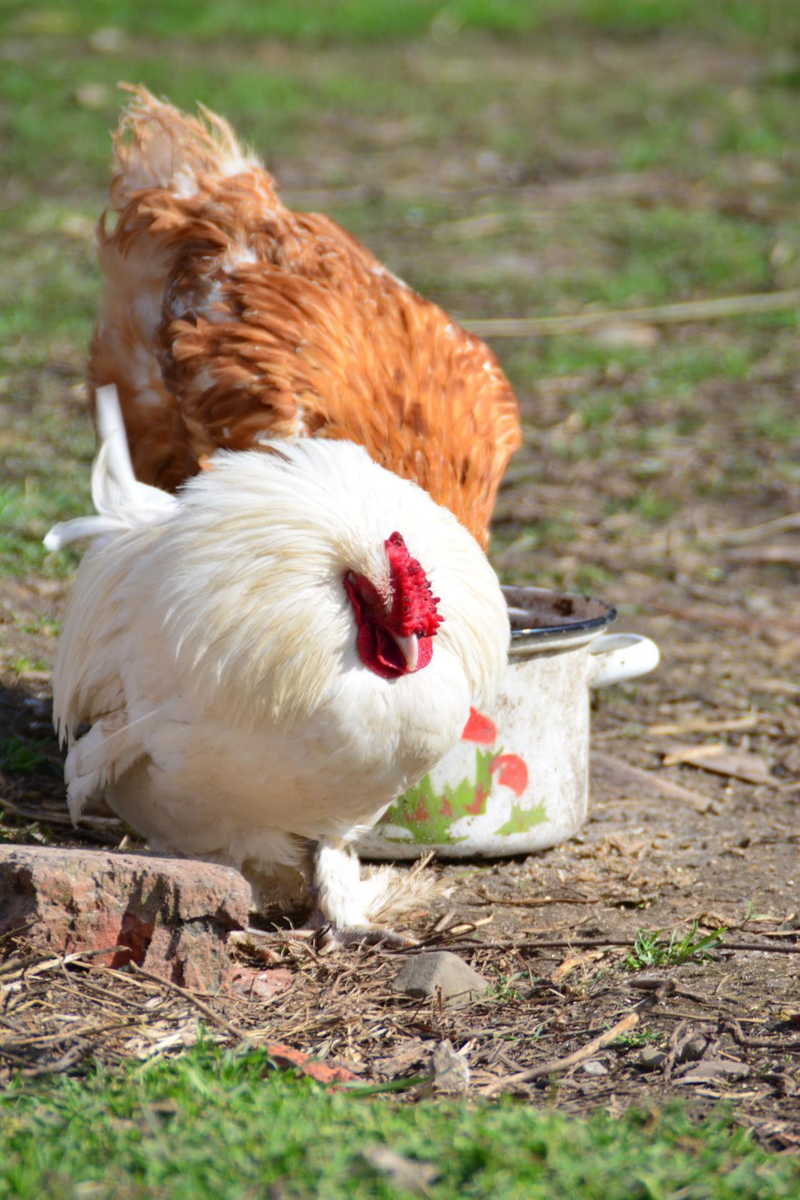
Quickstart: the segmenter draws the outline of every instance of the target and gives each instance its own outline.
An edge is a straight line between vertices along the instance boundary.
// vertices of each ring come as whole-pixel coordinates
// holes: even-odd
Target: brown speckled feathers
[[[89,388],[117,383],[137,477],[170,490],[196,471],[201,457],[219,447],[245,450],[273,436],[305,434],[361,442],[377,462],[423,486],[436,501],[449,507],[485,547],[495,494],[509,458],[520,442],[518,406],[492,351],[385,269],[363,246],[326,215],[290,212],[277,198],[272,179],[255,157],[242,149],[226,122],[202,108],[203,124],[137,88],[114,137],[116,165],[110,197],[119,216],[112,234],[101,228],[100,257],[107,285],[90,352]]]

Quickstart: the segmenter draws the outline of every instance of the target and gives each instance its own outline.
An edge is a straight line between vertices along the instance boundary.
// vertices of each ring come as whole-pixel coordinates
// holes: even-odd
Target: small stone
[[[109,54],[119,53],[126,48],[126,32],[120,28],[110,26],[98,29],[89,36],[88,41],[89,46],[98,53]]]
[[[447,951],[436,951],[411,956],[403,965],[392,983],[393,990],[415,998],[433,997],[440,992],[444,1004],[450,1007],[466,1005],[486,995],[490,989],[489,983],[454,953]]]
[[[602,1062],[595,1060],[591,1060],[585,1063],[584,1063],[582,1068],[585,1073],[592,1076],[603,1076],[608,1074],[608,1070]]]
[[[73,94],[74,100],[80,108],[92,111],[101,110],[109,107],[114,101],[114,93],[106,84],[89,82],[76,88]]]
[[[591,335],[593,340],[600,345],[613,349],[623,347],[650,349],[658,343],[661,335],[656,327],[638,322],[616,322],[603,325],[593,331]]]
[[[647,1047],[642,1052],[639,1058],[639,1065],[641,1069],[650,1071],[658,1069],[662,1067],[666,1060],[666,1055],[664,1051],[654,1047]]]
[[[742,1080],[748,1078],[752,1073],[751,1068],[742,1062],[720,1059],[706,1059],[701,1064],[685,1074],[678,1082],[682,1084],[700,1084]]]
[[[693,1062],[700,1060],[708,1047],[709,1043],[705,1037],[700,1036],[693,1038],[682,1046],[676,1057],[678,1063]]]
[[[229,867],[186,859],[97,850],[11,845],[0,847],[0,935],[17,932],[25,941],[52,954],[120,948],[97,960],[108,966],[122,967],[132,961],[162,978],[197,991],[213,991],[226,981],[231,965],[226,940],[231,930],[247,926],[251,904],[251,889],[239,873]]]

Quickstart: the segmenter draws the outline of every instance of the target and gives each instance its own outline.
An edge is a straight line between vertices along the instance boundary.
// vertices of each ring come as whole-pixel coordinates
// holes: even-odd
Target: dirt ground
[[[446,1038],[470,1063],[472,1094],[509,1090],[577,1113],[601,1104],[613,1112],[678,1096],[704,1111],[723,1098],[773,1148],[800,1148],[800,853],[800,687],[794,682],[800,630],[797,611],[786,613],[786,588],[773,585],[774,568],[738,567],[722,588],[650,579],[633,569],[620,571],[610,595],[633,611],[617,625],[653,636],[662,648],[662,666],[646,680],[608,690],[594,703],[592,813],[580,835],[561,847],[525,859],[439,867],[455,887],[451,898],[412,924],[427,945],[451,948],[466,958],[494,984],[491,998],[462,1011],[398,998],[389,988],[398,965],[395,952],[368,948],[320,958],[311,947],[287,947],[275,979],[275,996],[204,998],[210,1013],[199,1012],[187,996],[95,966],[50,965],[6,998],[7,1041],[15,1048],[6,1063],[38,1071],[69,1067],[90,1052],[107,1061],[193,1041],[197,1018],[229,1040],[232,1026],[254,1039],[275,1039],[347,1067],[365,1082],[427,1075],[434,1046]],[[29,669],[7,676],[0,697],[4,725],[39,747],[42,759],[28,774],[5,773],[2,786],[6,833],[25,840],[114,843],[123,832],[93,830],[79,837],[69,828],[56,748],[49,734],[49,672]],[[634,969],[627,961],[640,930],[687,934],[697,922],[696,939],[725,926],[723,944],[702,960]],[[59,616],[67,585],[54,581],[4,581],[3,602],[17,613]],[[638,1020],[622,1037],[571,1066],[557,1064],[535,1081],[514,1082],[515,1074],[578,1051],[634,1011]],[[14,652],[34,663],[52,656],[52,635],[19,632]],[[664,756],[707,744],[723,747],[706,760],[712,771],[689,764],[662,767]],[[0,981],[24,979],[18,958],[0,967]],[[65,1039],[63,1013],[73,1014],[75,1032]],[[688,794],[664,794],[664,781],[679,784]],[[760,596],[758,606],[742,604],[743,594]],[[512,512],[513,484],[502,500]]]
[[[221,1040],[278,1041],[345,1067],[366,1083],[400,1080],[411,1098],[430,1086],[432,1050],[446,1039],[470,1064],[470,1095],[513,1093],[575,1113],[685,1100],[702,1113],[723,1099],[774,1150],[800,1150],[800,557],[800,482],[796,435],[800,396],[796,328],[755,322],[745,326],[620,327],[588,355],[573,339],[562,361],[551,343],[508,339],[496,345],[519,393],[527,434],[498,501],[492,554],[505,580],[592,591],[621,611],[617,627],[652,636],[662,649],[657,672],[594,697],[592,812],[579,837],[528,859],[435,867],[454,885],[451,897],[411,924],[422,944],[454,949],[492,982],[492,994],[465,1010],[412,1001],[391,992],[398,952],[365,947],[329,957],[291,944],[268,969],[261,995],[200,997],[90,961],[66,964],[7,946],[0,967],[0,1076],[77,1068],[90,1056],[105,1062],[172,1051],[196,1039],[198,1019]],[[433,132],[421,148],[395,121],[351,123],[338,161],[330,130],[320,120],[282,172],[287,198],[302,207],[331,207],[321,177],[358,180],[359,233],[402,274],[424,286],[426,268],[437,281],[436,298],[467,318],[577,307],[568,287],[587,295],[592,269],[615,279],[633,256],[624,236],[665,203],[674,209],[652,241],[653,278],[668,280],[670,298],[711,291],[718,274],[728,292],[795,286],[800,275],[782,227],[796,207],[797,155],[772,164],[736,148],[700,175],[720,103],[689,127],[688,160],[679,169],[626,169],[609,151],[595,150],[591,127],[577,150],[565,133],[531,149],[527,130],[549,135],[525,89],[598,77],[581,119],[623,78],[657,83],[659,104],[686,103],[708,78],[731,99],[729,122],[758,101],[763,63],[665,38],[652,47],[633,39],[561,62],[493,50],[474,55],[497,92],[515,86],[441,152]],[[50,722],[50,668],[69,583],[30,574],[0,580],[0,715],[6,756],[0,771],[0,841],[117,845],[125,832],[108,825],[71,830]],[[80,405],[83,351],[74,340],[43,369],[21,363],[9,402],[10,428],[36,442],[39,421]],[[398,219],[375,186],[390,179],[389,198],[445,196],[440,234],[422,237],[417,219]],[[437,85],[459,87],[465,67],[455,50],[388,65],[420,88],[435,66]],[[771,274],[757,277],[745,255],[721,274],[739,220]],[[14,478],[45,473],[59,458],[58,436],[51,432],[17,469]],[[724,926],[722,941],[706,955],[676,965],[668,940],[701,939]],[[519,141],[474,160],[493,125],[516,127]],[[647,966],[640,932],[660,930],[661,960]],[[618,143],[641,106],[627,102],[606,144]],[[504,258],[484,235],[509,228]],[[103,203],[99,182],[86,203],[93,222]],[[641,294],[649,300],[650,275],[642,268]],[[538,1079],[513,1078],[540,1066]]]

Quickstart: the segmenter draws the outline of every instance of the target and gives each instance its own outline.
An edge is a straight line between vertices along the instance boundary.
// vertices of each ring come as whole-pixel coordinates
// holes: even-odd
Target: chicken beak
[[[415,672],[417,668],[419,655],[419,640],[417,635],[403,636],[392,632],[392,636],[400,649],[408,668],[409,672]]]

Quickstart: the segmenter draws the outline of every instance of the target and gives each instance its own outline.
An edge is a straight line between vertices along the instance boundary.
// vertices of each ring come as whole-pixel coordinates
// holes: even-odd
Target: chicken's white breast
[[[364,450],[348,442],[282,441],[273,452],[223,452],[148,524],[132,520],[126,532],[104,533],[82,562],[62,633],[54,678],[55,718],[69,745],[66,772],[72,816],[102,792],[113,809],[157,848],[228,863],[244,872],[261,904],[288,896],[292,871],[312,879],[327,850],[340,851],[442,757],[460,736],[471,706],[491,698],[505,662],[509,633],[507,611],[495,575],[471,534],[421,489],[374,464]],[[387,679],[365,665],[346,575],[391,591],[387,545],[399,530],[409,562],[428,581],[438,614],[430,659],[422,668]],[[349,885],[353,865],[341,855],[327,875],[327,898],[317,895],[327,918],[340,925],[366,924],[365,898]],[[125,479],[114,491],[116,506],[125,508]],[[134,509],[142,500],[131,473],[129,480]]]

